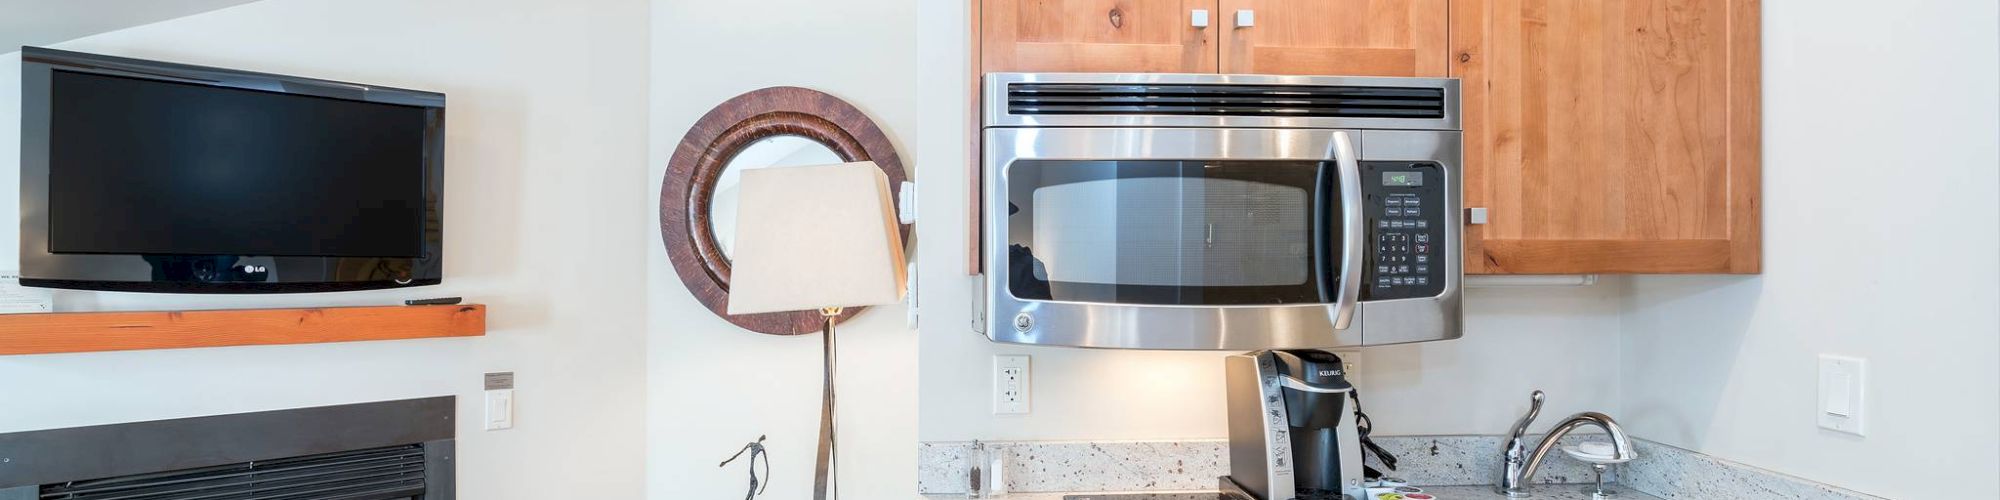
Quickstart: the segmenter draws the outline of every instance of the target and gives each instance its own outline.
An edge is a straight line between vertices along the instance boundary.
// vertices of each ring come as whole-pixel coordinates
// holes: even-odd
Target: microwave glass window
[[[1421,187],[1423,184],[1423,176],[1422,172],[1407,171],[1384,171],[1382,174],[1382,185],[1386,187]]]
[[[1040,300],[1188,305],[1322,303],[1330,294],[1323,263],[1330,262],[1326,237],[1338,224],[1333,168],[1312,162],[1085,161],[1020,161],[1009,168],[1009,284],[1017,298]]]

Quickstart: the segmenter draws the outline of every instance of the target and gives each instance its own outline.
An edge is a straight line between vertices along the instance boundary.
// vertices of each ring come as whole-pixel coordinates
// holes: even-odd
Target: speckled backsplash
[[[1223,440],[1182,441],[1065,442],[1043,441],[986,442],[989,451],[1004,456],[1004,478],[1009,492],[1174,491],[1214,489],[1217,477],[1228,474],[1227,443]],[[1639,458],[1607,474],[1607,480],[1666,499],[1764,498],[1775,499],[1872,499],[1879,498],[1706,456],[1671,446],[1634,439]],[[1390,474],[1418,485],[1493,485],[1500,461],[1501,436],[1469,436],[1376,436],[1375,441],[1399,459],[1397,469]],[[966,482],[966,458],[973,445],[969,442],[920,443],[919,491],[930,496],[964,493]],[[1594,477],[1588,466],[1557,452],[1546,459],[1533,481],[1544,484],[1590,482]],[[1592,439],[1602,439],[1601,435],[1571,435],[1562,440],[1565,445]]]

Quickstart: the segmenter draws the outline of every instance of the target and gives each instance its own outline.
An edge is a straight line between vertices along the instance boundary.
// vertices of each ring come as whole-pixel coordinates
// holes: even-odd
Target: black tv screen
[[[329,291],[436,283],[440,280],[442,94],[36,49],[24,51],[22,280],[29,285],[139,291],[228,292]]]
[[[278,256],[417,257],[421,252],[424,195],[423,130],[426,125],[425,108],[61,71],[55,72],[52,83],[50,153],[50,249],[58,253],[167,254],[248,254]]]

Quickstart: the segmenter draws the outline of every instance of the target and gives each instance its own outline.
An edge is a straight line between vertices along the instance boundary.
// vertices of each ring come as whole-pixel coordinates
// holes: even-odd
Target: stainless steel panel
[[[1363,159],[1371,161],[1393,160],[1432,161],[1442,164],[1447,184],[1444,227],[1456,231],[1444,239],[1439,259],[1445,266],[1445,284],[1440,294],[1434,297],[1362,302],[1361,307],[1369,313],[1363,316],[1364,346],[1453,339],[1462,337],[1462,307],[1461,300],[1463,256],[1461,245],[1463,227],[1461,223],[1462,187],[1461,133],[1445,131],[1396,131],[1368,130],[1361,133],[1364,146]]]
[[[1296,490],[1292,467],[1287,409],[1284,404],[1272,353],[1267,350],[1228,356],[1225,360],[1230,465],[1229,478],[1252,494],[1262,494],[1269,498],[1272,491],[1291,492]]]
[[[1460,130],[1460,85],[1458,80],[1446,78],[1349,77],[1272,75],[1166,74],[1035,73],[991,73],[986,76],[983,91],[985,127],[1190,127],[1213,128],[1350,128],[1428,130]],[[1006,92],[1009,83],[1233,84],[1270,85],[1425,87],[1444,89],[1445,119],[1296,117],[1195,116],[1147,115],[1016,115],[1009,113]]]
[[[1010,293],[1007,273],[998,271],[1007,258],[1006,244],[989,244],[985,250],[990,272],[985,276],[987,333],[995,341],[1089,347],[1169,349],[1245,349],[1361,346],[1363,338],[1356,329],[1337,330],[1333,327],[1336,311],[1326,305],[1268,306],[1139,306],[1118,304],[1019,300]],[[1055,160],[1149,159],[1176,160],[1292,160],[1323,161],[1332,148],[1335,130],[1123,128],[1010,129],[998,128],[986,131],[985,211],[986,235],[1009,235],[1006,218],[1006,177],[1009,165],[1024,159]],[[1364,311],[1356,313],[1365,321]]]
[[[1443,223],[1461,233],[1447,233],[1439,254],[1446,271],[1441,292],[1434,297],[1362,301],[1355,310],[1356,324],[1336,329],[1339,309],[1325,304],[1285,305],[1179,306],[1019,300],[1009,291],[1006,243],[990,241],[984,250],[989,272],[982,277],[983,299],[975,305],[975,329],[1000,342],[1109,348],[1185,349],[1265,349],[1341,347],[1452,339],[1462,337],[1462,227],[1461,144],[1458,82],[1450,79],[1375,78],[1243,75],[1139,74],[988,74],[985,90],[986,124],[983,157],[985,232],[991,239],[1008,234],[1007,168],[1018,160],[1218,160],[1327,161],[1337,131],[1357,137],[1360,161],[1432,161],[1441,165],[1447,187]],[[1006,85],[1013,82],[1409,86],[1442,88],[1445,92],[1446,119],[1428,119],[1168,116],[1156,115],[1008,115]]]

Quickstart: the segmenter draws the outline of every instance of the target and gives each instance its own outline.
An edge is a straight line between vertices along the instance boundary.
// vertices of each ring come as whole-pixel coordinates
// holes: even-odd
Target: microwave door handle
[[[1334,328],[1340,330],[1347,330],[1351,324],[1359,301],[1361,274],[1364,256],[1366,226],[1362,194],[1361,176],[1358,164],[1358,155],[1347,131],[1334,131],[1329,153],[1336,164],[1339,178],[1344,240],[1341,252],[1340,288],[1334,313]]]

